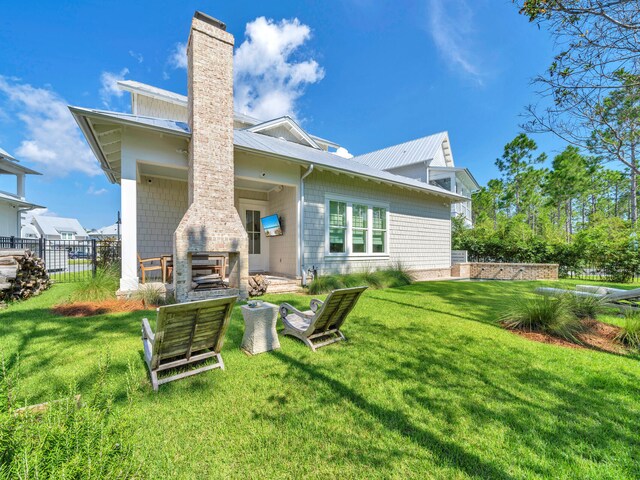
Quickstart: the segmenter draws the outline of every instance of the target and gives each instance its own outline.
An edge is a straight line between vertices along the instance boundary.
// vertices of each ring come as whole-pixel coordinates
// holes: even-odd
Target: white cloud
[[[482,86],[484,74],[480,65],[481,61],[471,46],[476,43],[473,39],[474,27],[473,10],[466,0],[429,0],[429,31],[437,48],[445,61],[456,67]]]
[[[186,50],[187,46],[186,43],[176,43],[170,53],[169,57],[167,61],[170,67],[177,69],[187,69],[187,54]]]
[[[88,189],[86,193],[92,195],[96,195],[96,196],[105,194],[108,190],[105,188],[96,189],[92,184]]]
[[[143,63],[144,59],[144,56],[140,53],[138,53],[132,50],[129,50],[129,55],[136,60],[137,60],[138,63]]]
[[[276,21],[260,17],[247,24],[245,32],[245,39],[235,52],[234,63],[235,89],[234,93],[236,110],[265,120],[284,115],[296,116],[296,103],[303,93],[306,85],[316,83],[324,77],[324,71],[314,59],[296,61],[291,59],[311,36],[311,29],[297,19]]]
[[[36,168],[51,176],[65,176],[72,172],[79,172],[91,176],[99,175],[101,171],[95,158],[86,144],[74,120],[67,107],[67,102],[51,89],[33,87],[0,75],[0,93],[6,97],[6,102],[3,106],[8,109],[20,120],[24,123],[24,139],[15,151],[16,157],[37,164]]]
[[[353,156],[347,149],[343,147],[339,147],[334,153],[336,155],[346,159],[352,158]]]
[[[110,102],[113,97],[121,98],[125,92],[118,87],[117,82],[124,79],[124,78],[129,72],[128,68],[123,68],[120,72],[116,73],[103,71],[100,78],[101,82],[100,96],[105,107],[110,108]]]

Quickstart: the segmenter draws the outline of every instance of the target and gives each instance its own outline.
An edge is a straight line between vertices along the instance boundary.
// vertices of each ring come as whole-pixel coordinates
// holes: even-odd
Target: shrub
[[[602,310],[603,306],[601,298],[588,296],[580,296],[568,294],[563,299],[567,304],[573,314],[580,319],[596,319],[598,315]]]
[[[413,275],[409,272],[401,262],[397,262],[392,268],[384,270],[381,273],[384,279],[385,286],[393,288],[398,287],[409,285],[413,283],[414,279]]]
[[[576,336],[583,328],[579,318],[573,313],[570,306],[564,297],[541,297],[533,299],[519,299],[501,319],[502,324],[507,328],[546,333],[555,336],[577,343],[580,343]]]
[[[361,286],[368,286],[375,289],[381,288],[398,287],[411,284],[414,280],[410,273],[406,270],[402,264],[398,263],[391,268],[382,270],[374,271],[369,270],[362,272],[339,275],[331,275],[319,276],[310,283],[308,287],[310,294],[317,294],[326,293],[336,289]]]
[[[103,269],[97,269],[95,275],[89,277],[82,282],[78,284],[73,294],[73,300],[78,301],[97,301],[109,299],[115,297],[115,293],[118,288],[118,274],[116,270],[111,268],[105,268]]]
[[[334,289],[345,288],[345,286],[340,275],[329,275],[325,276],[319,276],[312,281],[309,285],[309,294],[320,294],[329,292]]]
[[[616,336],[616,340],[632,348],[640,349],[640,316],[637,311],[629,310],[625,312],[625,318],[624,323],[619,332]]]
[[[143,285],[135,292],[134,298],[141,301],[147,307],[154,307],[164,305],[168,305],[176,303],[175,298],[173,294],[167,294],[162,288],[150,285]]]
[[[95,393],[80,407],[71,392],[63,399],[50,403],[44,411],[27,411],[19,413],[12,409],[11,401],[14,379],[3,369],[0,379],[0,391],[7,396],[0,409],[0,479],[19,478],[71,478],[76,479],[135,478],[140,468],[134,463],[130,442],[131,434],[125,421],[112,407],[112,400],[100,394],[104,386],[103,381],[106,371],[106,367],[99,370]]]

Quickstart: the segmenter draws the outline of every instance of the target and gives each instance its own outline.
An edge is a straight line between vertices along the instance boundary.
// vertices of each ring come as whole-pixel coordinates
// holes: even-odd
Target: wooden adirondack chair
[[[318,348],[346,339],[340,329],[349,314],[356,304],[360,296],[368,287],[358,287],[334,290],[329,294],[324,302],[313,298],[310,303],[310,311],[301,312],[286,302],[280,305],[280,314],[285,328],[283,333],[300,339],[314,351]],[[318,339],[322,340],[314,343]]]
[[[148,319],[142,319],[142,336],[145,359],[150,372],[153,389],[157,391],[158,385],[217,368],[225,369],[220,353],[236,297],[232,296],[161,307],[157,309],[157,324],[155,334],[151,329]],[[217,362],[167,377],[158,379],[158,373],[170,369],[195,363],[213,357],[217,358]]]

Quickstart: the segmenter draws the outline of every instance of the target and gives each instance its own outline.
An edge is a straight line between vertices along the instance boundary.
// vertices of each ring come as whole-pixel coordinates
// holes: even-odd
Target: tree
[[[495,163],[498,168],[503,175],[503,179],[507,189],[507,201],[515,208],[515,215],[523,212],[526,198],[530,199],[535,191],[534,185],[531,183],[536,181],[535,175],[531,173],[535,165],[542,163],[547,159],[546,154],[543,153],[534,157],[534,153],[537,148],[536,142],[523,133],[515,137],[512,141],[505,145],[502,157],[497,159]]]
[[[624,87],[613,91],[594,107],[593,114],[596,125],[592,132],[588,145],[593,152],[617,160],[630,169],[630,219],[634,226],[638,218],[637,207],[637,195],[638,155],[640,151],[640,85],[636,84],[633,77],[626,76]]]
[[[573,212],[572,208],[574,200],[584,193],[589,183],[589,169],[586,159],[580,153],[578,148],[573,146],[568,146],[564,151],[555,157],[552,163],[552,170],[547,176],[545,184],[545,190],[549,197],[549,202],[556,208],[558,223],[559,225],[564,214],[565,232],[568,241],[573,233]]]
[[[640,43],[637,38],[640,33],[640,11],[637,0],[514,0],[523,15],[548,29],[560,51],[555,57],[545,73],[537,76],[533,81],[539,88],[540,104],[527,106],[529,120],[524,126],[527,132],[553,132],[568,142],[584,148],[591,139],[591,132],[598,127],[599,118],[596,111],[603,100],[611,91],[636,87],[640,86]],[[622,162],[637,174],[639,167]]]

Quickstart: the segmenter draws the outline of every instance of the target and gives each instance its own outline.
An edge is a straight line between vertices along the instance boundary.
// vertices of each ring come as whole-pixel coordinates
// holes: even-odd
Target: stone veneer
[[[213,291],[209,294],[237,294],[246,298],[248,279],[248,244],[246,232],[234,206],[233,97],[233,36],[227,32],[224,24],[197,11],[193,18],[187,51],[188,63],[188,118],[192,135],[189,147],[188,191],[189,207],[174,234],[174,283],[176,298],[180,302],[207,296],[205,292],[193,292],[191,286],[191,254],[199,252],[224,253],[229,255],[229,290]]]
[[[557,280],[559,264],[538,264],[516,263],[474,263],[462,263],[453,265],[451,269],[451,276],[456,277],[473,279],[500,280]]]

